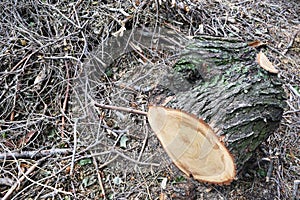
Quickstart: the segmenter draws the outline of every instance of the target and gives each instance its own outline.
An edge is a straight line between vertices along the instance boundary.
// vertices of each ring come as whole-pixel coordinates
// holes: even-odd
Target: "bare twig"
[[[81,26],[76,24],[75,22],[70,19],[65,15],[57,8],[55,6],[45,3],[41,3],[43,4],[50,7],[50,8],[54,10],[58,13],[66,20],[70,23],[77,28],[81,29],[82,27]]]
[[[113,106],[102,104],[97,103],[93,104],[97,107],[98,107],[106,109],[117,110],[131,113],[143,115],[147,115],[147,112],[142,111],[130,108],[123,107]]]
[[[67,82],[65,95],[63,104],[62,109],[62,114],[63,112],[62,119],[61,131],[61,135],[62,139],[64,137],[64,133],[65,119],[65,115],[67,104],[69,97],[70,81],[69,71],[69,67],[67,61],[65,61],[66,71],[66,76]]]
[[[8,191],[2,199],[3,200],[9,199],[12,194],[19,185],[22,181],[23,182],[26,177],[27,176],[34,171],[36,167],[42,163],[47,157],[45,157],[43,158],[38,161],[27,170],[25,174],[19,178],[16,182]]]
[[[23,176],[21,178],[24,176],[24,178],[25,178],[31,182],[35,184],[49,189],[54,191],[54,193],[61,193],[67,195],[73,196],[74,195],[70,192],[67,192],[60,189],[58,189],[54,187],[46,185],[34,180],[27,176],[31,173],[30,171],[27,175],[27,173],[32,167],[32,172],[36,166],[37,168],[38,166],[39,165],[50,156],[46,156],[48,157],[45,157],[39,160],[36,164],[29,168],[27,172],[25,173],[24,174],[18,165],[20,171],[22,172]],[[19,185],[19,182],[18,183]]]
[[[155,163],[147,163],[138,161],[133,159],[118,151],[114,150],[113,150],[110,152],[115,153],[128,160],[134,163],[141,165],[149,165],[156,166],[156,167],[160,166],[159,164]]]
[[[79,159],[75,159],[77,160],[84,159],[82,158],[87,158],[96,157],[102,155],[109,154],[113,153],[118,155],[116,156],[120,156],[128,160],[129,161],[139,165],[144,165],[157,166],[155,167],[161,166],[157,163],[153,163],[143,162],[133,159],[118,151],[113,149],[110,149],[112,150],[97,153],[93,153],[89,155],[83,156]],[[104,167],[102,164],[99,168]],[[118,157],[114,158],[115,159]]]
[[[104,188],[101,175],[99,171],[99,170],[96,158],[94,156],[93,159],[93,163],[97,172],[97,176],[100,187],[102,194],[103,199],[106,199],[105,189]]]
[[[287,85],[292,92],[299,98],[300,98],[300,95],[298,91],[293,87],[289,84],[287,84]]]
[[[116,160],[119,156],[120,155],[115,155],[113,158],[108,161],[104,163],[99,166],[99,169],[101,169],[105,167]]]
[[[146,117],[144,117],[143,124],[144,122],[144,127],[143,125],[145,132],[144,130],[145,134],[145,137],[143,141],[141,150],[138,157],[138,160],[139,162],[145,149],[148,138],[148,127],[146,123]]]
[[[77,129],[78,119],[75,119],[74,127],[73,136],[74,139],[72,140],[74,140],[73,145],[74,145],[73,148],[72,160],[71,161],[70,173],[71,177],[73,174],[75,159],[76,150],[77,144]]]
[[[286,47],[282,54],[285,55],[293,45],[294,42],[297,35],[299,31],[299,30],[295,32],[292,37],[290,41]]]
[[[60,154],[67,154],[71,153],[72,150],[70,149],[51,149],[49,150],[42,150],[30,151],[16,152],[4,153],[0,153],[0,159],[11,159],[16,158],[14,159],[25,158],[36,158],[43,157],[51,155]]]

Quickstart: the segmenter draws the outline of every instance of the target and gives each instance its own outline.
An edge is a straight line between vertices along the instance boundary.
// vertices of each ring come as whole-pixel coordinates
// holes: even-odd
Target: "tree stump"
[[[238,171],[242,169],[244,165],[251,157],[259,145],[267,139],[278,127],[280,123],[285,105],[285,94],[280,81],[277,75],[267,72],[258,65],[256,60],[257,50],[245,43],[238,40],[209,37],[199,37],[189,45],[185,49],[177,64],[173,67],[177,77],[181,77],[175,80],[178,88],[187,88],[183,85],[189,84],[188,88],[183,91],[177,91],[175,95],[175,99],[169,102],[168,106],[178,108],[194,114],[209,123],[212,127],[223,140],[235,159],[236,166]]]

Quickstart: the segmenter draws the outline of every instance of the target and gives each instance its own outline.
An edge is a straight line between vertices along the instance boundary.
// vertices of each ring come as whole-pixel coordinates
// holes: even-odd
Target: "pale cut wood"
[[[157,106],[150,106],[147,114],[149,123],[151,127],[157,136],[167,153],[178,168],[188,176],[192,177],[196,180],[218,184],[229,184],[234,178],[236,174],[233,158],[224,145],[220,141],[208,124],[192,115],[186,113],[179,110]]]

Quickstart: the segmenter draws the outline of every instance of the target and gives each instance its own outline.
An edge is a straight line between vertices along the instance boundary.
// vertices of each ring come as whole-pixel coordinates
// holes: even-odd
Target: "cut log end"
[[[219,140],[209,125],[203,121],[192,115],[179,110],[156,106],[150,106],[147,114],[149,123],[164,148],[176,166],[188,176],[190,176],[199,181],[217,184],[229,184],[234,178],[236,174],[234,159],[227,149]]]

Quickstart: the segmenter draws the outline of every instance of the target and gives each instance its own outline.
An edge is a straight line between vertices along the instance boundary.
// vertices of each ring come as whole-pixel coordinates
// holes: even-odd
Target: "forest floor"
[[[0,134],[0,197],[6,199],[192,199],[299,199],[300,187],[296,193],[300,178],[300,18],[300,5],[298,0],[283,1],[275,0],[266,0],[258,1],[248,0],[166,1],[162,0],[152,1],[112,1],[21,0],[0,2]],[[287,95],[287,105],[279,129],[273,134],[259,147],[246,172],[227,186],[220,186],[202,183],[189,179],[172,164],[148,124],[145,116],[94,107],[94,102],[126,107],[146,111],[149,101],[148,85],[144,77],[128,77],[127,70],[148,70],[144,63],[150,62],[155,66],[172,63],[172,52],[158,51],[142,42],[140,47],[125,41],[125,45],[131,46],[132,52],[120,53],[117,48],[110,46],[109,39],[118,40],[132,33],[133,27],[141,29],[162,29],[177,33],[189,39],[201,35],[237,38],[247,43],[257,41],[265,43],[265,51],[271,61],[279,71],[278,75],[282,82]],[[143,82],[144,88],[135,87],[138,81]],[[124,80],[130,81],[129,86]]]

